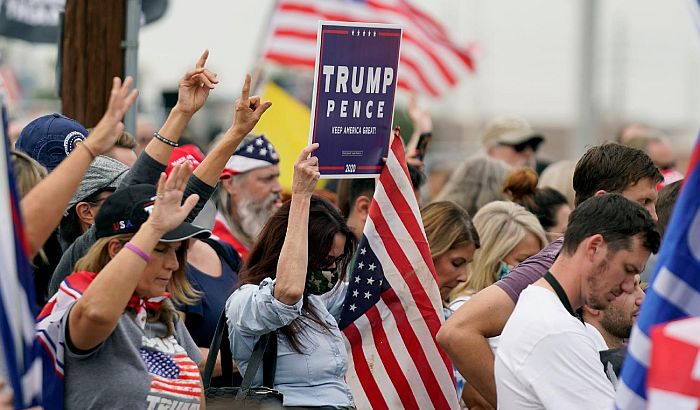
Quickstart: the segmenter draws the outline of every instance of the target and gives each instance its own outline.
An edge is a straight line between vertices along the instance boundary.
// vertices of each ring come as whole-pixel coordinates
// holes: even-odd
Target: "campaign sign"
[[[362,178],[378,176],[384,164],[383,158],[387,156],[389,137],[391,132],[402,30],[394,25],[358,23],[319,22],[314,88],[309,139],[310,143],[318,142],[320,146],[314,153],[319,159],[319,167],[322,178]]]

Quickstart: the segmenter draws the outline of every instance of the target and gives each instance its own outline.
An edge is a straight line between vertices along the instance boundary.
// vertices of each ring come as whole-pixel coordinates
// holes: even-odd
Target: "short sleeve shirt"
[[[201,353],[190,337],[184,325],[173,311],[175,334],[167,336],[166,326],[159,322],[147,321],[144,330],[136,323],[134,313],[128,310],[121,316],[113,333],[98,347],[86,354],[72,351],[65,339],[65,330],[62,341],[65,345],[65,409],[159,409],[164,408],[199,409],[202,390],[201,380],[197,364],[201,359]],[[69,312],[62,318],[62,330],[66,328]]]

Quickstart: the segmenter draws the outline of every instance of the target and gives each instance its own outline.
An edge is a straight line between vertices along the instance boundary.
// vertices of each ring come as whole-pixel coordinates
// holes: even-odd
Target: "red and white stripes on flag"
[[[304,66],[313,69],[315,64],[318,21],[324,20],[351,22],[391,23],[400,25],[403,30],[403,37],[398,77],[398,87],[412,92],[437,97],[456,85],[460,78],[473,70],[473,59],[468,51],[455,45],[442,25],[420,10],[409,4],[407,0],[370,0],[358,1],[336,0],[279,0],[271,20],[270,31],[264,51],[265,59],[284,65]]]
[[[340,323],[340,327],[345,335],[350,360],[346,380],[352,391],[357,409],[389,409],[459,409],[451,362],[436,343],[435,337],[444,317],[436,275],[417,204],[406,167],[404,152],[400,137],[395,137],[385,166],[379,178],[356,258]]]

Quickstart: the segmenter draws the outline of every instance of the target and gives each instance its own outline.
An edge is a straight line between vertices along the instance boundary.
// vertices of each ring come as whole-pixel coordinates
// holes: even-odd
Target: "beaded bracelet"
[[[134,244],[130,242],[126,242],[123,247],[130,250],[139,256],[147,263],[150,261],[150,255],[149,255],[137,246]]]
[[[178,147],[179,145],[178,143],[167,138],[163,136],[158,132],[155,132],[153,136],[158,140],[172,147]]]

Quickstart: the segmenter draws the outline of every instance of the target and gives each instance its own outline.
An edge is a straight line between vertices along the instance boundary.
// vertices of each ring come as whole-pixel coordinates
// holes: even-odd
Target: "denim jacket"
[[[309,295],[309,303],[326,323],[330,331],[309,319],[304,320],[304,329],[299,336],[302,353],[298,353],[290,345],[285,335],[278,331],[278,356],[276,365],[275,388],[283,394],[283,405],[288,406],[322,406],[349,407],[353,406],[352,394],[344,379],[348,364],[348,359],[344,342],[337,323],[346,294],[347,284],[341,283],[332,291],[320,296]],[[275,281],[267,277],[258,285],[243,285],[230,296],[226,304],[226,310],[232,352],[240,373],[244,374],[255,344],[260,336],[284,327],[302,315],[302,299],[293,305],[286,305],[273,297]],[[262,382],[262,365],[253,381],[253,386],[260,386]]]

